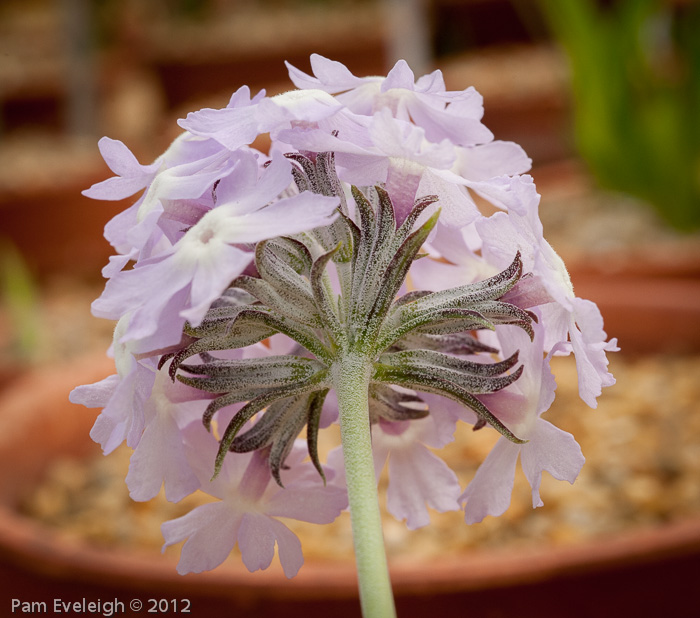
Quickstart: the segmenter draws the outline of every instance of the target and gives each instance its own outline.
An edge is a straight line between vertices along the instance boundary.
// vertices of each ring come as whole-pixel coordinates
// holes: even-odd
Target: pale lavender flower
[[[509,212],[497,213],[487,218],[481,219],[474,224],[483,243],[482,254],[486,261],[497,269],[507,263],[515,248],[521,252],[525,269],[533,275],[549,298],[540,298],[543,323],[545,327],[545,350],[551,350],[555,345],[570,341],[570,348],[575,354],[579,378],[579,392],[581,397],[589,406],[594,407],[603,387],[611,386],[615,381],[607,368],[606,352],[617,351],[616,339],[606,341],[607,336],[603,329],[603,321],[597,306],[589,301],[576,297],[569,275],[562,260],[543,236],[543,229],[538,213],[539,197],[530,177],[509,179],[508,190],[501,193]]]
[[[387,492],[387,509],[398,520],[405,519],[408,529],[415,529],[428,525],[430,521],[427,505],[439,512],[459,510],[458,500],[461,489],[455,473],[429,448],[441,448],[454,439],[455,421],[438,408],[431,408],[430,416],[419,420],[391,422],[381,420],[373,427],[372,442],[377,477],[388,458],[389,482]]]
[[[205,109],[188,114],[187,118],[179,121],[180,126],[193,134],[214,139],[228,149],[234,151],[245,145],[252,143],[259,134],[276,132],[299,123],[313,126],[338,112],[343,107],[335,98],[320,90],[292,91],[270,98],[258,97],[249,102],[222,109]]]
[[[554,399],[556,383],[549,364],[552,353],[544,357],[542,329],[536,326],[534,342],[530,343],[526,334],[519,329],[498,326],[499,337],[503,356],[519,350],[524,369],[520,378],[504,390],[479,397],[498,418],[526,443],[519,444],[500,438],[480,467],[459,500],[465,504],[465,518],[468,523],[481,522],[486,515],[500,516],[509,507],[518,457],[532,490],[533,507],[543,506],[539,491],[542,472],[546,470],[556,479],[574,482],[584,462],[581,450],[572,435],[559,429],[540,416],[549,409]]]
[[[183,132],[153,164],[144,166],[140,164],[123,143],[105,137],[100,140],[100,149],[107,163],[118,175],[94,185],[82,194],[94,199],[113,200],[123,199],[145,188],[144,194],[129,208],[115,216],[105,227],[105,237],[120,253],[135,259],[144,248],[148,256],[150,246],[158,242],[160,235],[156,233],[156,224],[162,209],[162,200],[196,198],[202,195],[216,179],[226,175],[233,165],[228,153],[215,140],[205,140]]]
[[[121,200],[134,194],[149,185],[160,168],[163,155],[150,165],[142,165],[123,142],[106,137],[102,137],[98,143],[99,150],[110,170],[114,172],[116,176],[102,181],[83,191],[83,195],[94,199],[107,200]]]
[[[483,115],[483,100],[473,87],[463,91],[447,91],[440,70],[415,80],[415,76],[405,61],[399,60],[386,77],[373,77],[357,78],[341,63],[314,54],[310,57],[314,78],[287,63],[291,79],[298,88],[323,90],[332,94],[353,113],[369,116],[384,108],[390,110],[393,116],[405,121],[411,121],[424,130],[428,139],[437,143],[446,138],[456,145],[470,145],[486,143],[493,140],[493,134],[479,121]]]
[[[168,203],[209,197],[214,184],[232,172],[237,162],[237,158],[211,140],[198,142],[200,146],[207,145],[206,151],[201,153],[201,158],[171,166],[159,172],[150,184],[136,210],[135,223],[127,234],[127,241],[134,247],[140,249],[151,239],[155,228]],[[213,152],[209,153],[210,148]]]
[[[177,121],[182,128],[196,135],[204,137],[212,137],[219,143],[231,151],[235,151],[242,146],[250,144],[258,134],[258,123],[256,118],[257,106],[260,101],[266,97],[264,89],[251,99],[248,86],[243,86],[233,94],[226,108],[219,110],[207,108],[188,114],[187,118]]]
[[[456,159],[455,146],[446,139],[437,144],[427,140],[423,129],[409,122],[393,117],[388,110],[382,109],[369,118],[355,123],[354,131],[337,132],[337,136],[322,129],[311,129],[297,128],[280,132],[280,139],[301,150],[315,152],[334,151],[340,178],[351,184],[362,186],[369,186],[380,183],[384,185],[392,200],[397,221],[401,224],[411,210],[417,197],[426,193],[439,195],[440,199],[438,206],[442,208],[441,224],[452,226],[466,225],[478,217],[478,210],[464,189],[470,183],[451,171]]]
[[[128,325],[129,315],[125,315],[119,321],[115,329],[113,351],[117,373],[91,385],[77,386],[70,394],[70,401],[91,408],[98,407],[103,409],[95,422],[90,435],[93,440],[101,445],[106,456],[126,440],[127,446],[134,448],[138,445],[145,425],[143,410],[155,380],[155,365],[153,361],[138,361],[133,355],[129,344],[120,343],[120,340]]]
[[[304,562],[298,537],[276,518],[281,517],[321,524],[332,522],[348,504],[345,491],[332,484],[325,486],[311,464],[303,463],[304,446],[295,447],[289,457],[290,469],[282,472],[285,489],[273,482],[264,454],[258,451],[247,454],[235,454],[226,459],[218,477],[210,481],[213,463],[218,447],[216,439],[204,429],[200,422],[195,422],[184,430],[184,444],[192,469],[199,475],[202,491],[220,500],[196,508],[186,515],[163,524],[164,548],[185,540],[177,570],[182,574],[213,569],[224,561],[237,543],[244,563],[250,571],[268,568],[272,561],[276,543],[280,560],[286,577],[294,577]]]
[[[182,429],[201,416],[209,399],[205,393],[171,380],[166,370],[157,372],[149,397],[143,404],[144,431],[131,457],[126,482],[132,499],[136,501],[146,501],[155,497],[164,485],[166,499],[176,503],[199,488],[200,482],[188,463],[183,443]]]
[[[109,280],[102,296],[93,303],[93,315],[115,319],[131,311],[132,317],[122,341],[148,339],[152,350],[178,344],[185,321],[198,325],[210,305],[245,268],[254,254],[235,246],[240,243],[252,243],[283,234],[294,234],[332,221],[338,199],[306,193],[268,203],[286,189],[291,180],[290,164],[280,155],[257,177],[238,185],[223,193],[216,207],[209,211],[170,248],[156,256],[139,262],[133,269],[119,272]]]
[[[526,173],[531,169],[532,161],[527,155],[523,148],[514,142],[495,140],[487,143],[469,147],[460,147],[456,149],[457,160],[453,169],[456,173],[473,182],[486,181],[502,176],[513,176]],[[474,190],[479,192],[479,185],[469,185]]]

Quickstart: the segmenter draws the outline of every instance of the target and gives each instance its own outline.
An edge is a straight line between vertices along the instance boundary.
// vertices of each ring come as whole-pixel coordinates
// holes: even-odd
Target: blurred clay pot
[[[577,296],[597,303],[604,318],[604,328],[609,335],[617,337],[621,348],[626,353],[687,353],[700,351],[700,326],[697,321],[700,314],[700,250],[674,252],[666,247],[657,251],[652,248],[644,252],[620,251],[591,258],[585,262],[577,261],[570,265],[570,274]]]
[[[122,601],[127,609],[134,598],[142,601],[144,611],[155,606],[148,599],[178,601],[188,598],[191,616],[311,616],[358,617],[354,564],[308,562],[292,581],[273,568],[250,575],[242,564],[226,565],[214,572],[179,577],[172,559],[119,549],[100,548],[76,541],[68,542],[50,529],[17,513],[17,505],[58,456],[67,454],[88,456],[100,452],[87,435],[97,412],[68,403],[68,392],[77,384],[93,382],[113,372],[110,359],[89,358],[80,363],[22,376],[0,396],[0,576],[8,597],[52,605],[55,600]],[[568,617],[622,617],[697,616],[697,606],[688,596],[700,572],[700,519],[690,519],[655,529],[637,529],[617,536],[564,547],[479,551],[433,563],[401,562],[390,565],[400,618],[435,615],[445,618],[469,616]],[[699,280],[689,276],[686,287],[666,280],[609,283],[596,288],[593,280],[579,287],[601,306],[609,333],[619,334],[621,345],[642,352],[677,347],[673,338],[647,332],[660,326],[655,317],[661,311],[671,322],[670,332],[681,337],[682,349],[699,350],[697,325],[700,314]]]
[[[2,236],[18,248],[31,272],[41,278],[58,275],[95,279],[100,270],[107,262],[113,250],[103,236],[104,225],[114,216],[129,206],[128,200],[98,203],[80,194],[82,190],[108,177],[109,173],[100,168],[96,172],[88,173],[56,189],[49,191],[27,187],[24,191],[16,193],[0,192],[0,214],[3,220]]]

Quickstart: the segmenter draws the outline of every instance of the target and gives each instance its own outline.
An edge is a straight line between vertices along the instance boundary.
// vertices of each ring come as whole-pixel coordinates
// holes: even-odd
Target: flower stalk
[[[338,400],[342,444],[347,488],[361,606],[364,618],[390,618],[396,615],[384,543],[373,460],[369,416],[369,399],[368,392],[373,364],[360,355],[350,354],[334,366],[333,381]]]

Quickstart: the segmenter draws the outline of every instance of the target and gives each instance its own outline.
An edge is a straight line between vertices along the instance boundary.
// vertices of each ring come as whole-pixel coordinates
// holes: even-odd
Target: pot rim
[[[108,581],[113,585],[125,584],[145,589],[154,587],[184,594],[189,591],[229,596],[301,598],[306,597],[348,598],[357,596],[354,563],[309,560],[294,579],[287,579],[277,563],[265,571],[250,574],[242,563],[229,561],[212,571],[199,574],[177,575],[174,560],[138,551],[115,548],[101,549],[82,541],[67,540],[57,532],[19,515],[3,504],[0,508],[0,556],[33,572],[51,575],[61,579],[95,583]],[[438,560],[418,561],[407,559],[390,561],[390,571],[395,593],[413,594],[491,589],[557,579],[572,575],[604,570],[613,572],[632,564],[637,565],[700,553],[700,518],[689,518],[656,527],[641,527],[619,534],[558,547],[507,548],[489,552],[480,549],[468,554]]]

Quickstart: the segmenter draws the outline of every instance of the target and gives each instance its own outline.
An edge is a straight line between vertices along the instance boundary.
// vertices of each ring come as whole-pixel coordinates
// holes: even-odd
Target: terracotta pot
[[[86,174],[62,187],[45,191],[30,188],[18,193],[0,193],[0,212],[3,222],[2,235],[18,248],[32,273],[42,278],[59,274],[92,279],[106,263],[113,250],[103,237],[104,226],[112,217],[128,207],[129,200],[97,203],[80,195],[81,191],[94,183],[105,179],[109,173],[96,164],[97,170],[90,174]]]
[[[700,350],[700,327],[697,320],[700,310],[700,250],[670,252],[667,246],[664,250],[639,252],[618,252],[590,258],[586,263],[578,261],[571,266],[570,273],[577,295],[596,302],[604,316],[606,333],[618,338],[621,347],[625,353],[656,353],[665,352],[682,353]]]
[[[172,559],[117,549],[102,549],[82,543],[63,541],[56,532],[18,514],[16,506],[58,454],[87,455],[100,452],[87,436],[96,412],[68,403],[67,394],[76,384],[92,382],[113,372],[109,359],[87,359],[82,363],[23,377],[1,396],[0,405],[0,577],[3,583],[5,609],[12,598],[30,602],[79,601],[123,601],[126,615],[137,615],[128,608],[132,598],[143,602],[143,612],[154,606],[150,599],[174,601],[189,600],[192,616],[320,616],[329,614],[337,618],[358,616],[354,564],[307,563],[296,578],[288,581],[278,569],[250,575],[240,563],[199,575],[178,576]],[[390,565],[400,618],[433,615],[444,617],[481,616],[555,617],[697,616],[697,607],[688,604],[687,596],[700,571],[700,518],[652,530],[642,529],[614,537],[566,547],[474,553],[427,564],[403,562]],[[599,304],[614,334],[631,316],[631,282],[628,297],[604,288],[587,290]],[[638,298],[654,297],[669,312],[678,307],[667,290],[661,294],[650,289]],[[700,294],[695,294],[677,321],[700,318]],[[630,347],[640,330],[631,327],[621,343]]]

